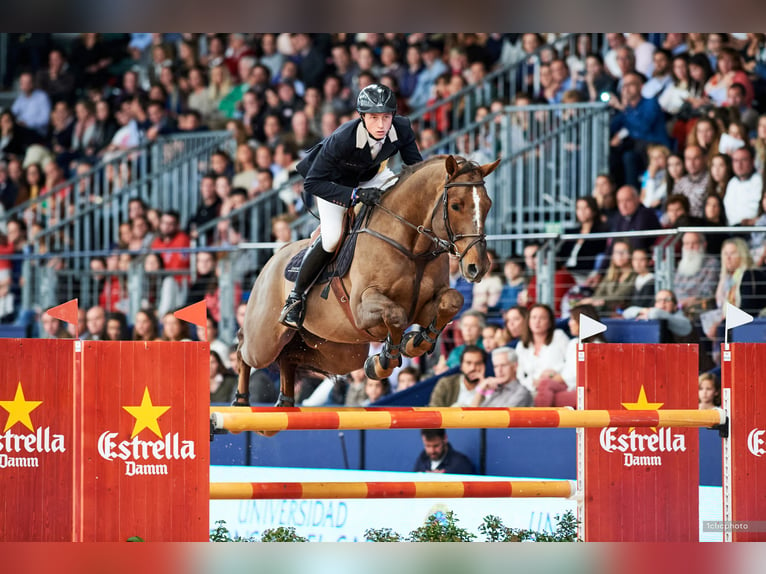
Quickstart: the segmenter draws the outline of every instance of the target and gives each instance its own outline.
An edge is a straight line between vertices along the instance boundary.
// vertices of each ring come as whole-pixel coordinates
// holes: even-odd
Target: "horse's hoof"
[[[295,407],[295,397],[290,397],[285,395],[280,392],[278,399],[274,406],[277,407]]]
[[[237,392],[233,401],[230,405],[237,407],[250,407],[249,400],[249,393],[241,393]]]

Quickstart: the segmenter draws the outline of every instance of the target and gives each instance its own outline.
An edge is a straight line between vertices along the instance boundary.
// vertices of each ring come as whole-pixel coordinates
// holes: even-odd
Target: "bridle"
[[[445,179],[441,200],[442,210],[442,218],[447,235],[447,239],[443,239],[437,236],[433,229],[411,223],[401,216],[388,208],[378,203],[376,208],[385,212],[403,224],[417,231],[417,233],[430,239],[433,243],[435,248],[419,254],[414,254],[394,240],[366,227],[358,231],[370,234],[389,243],[411,259],[434,258],[443,253],[448,253],[461,261],[465,256],[477,243],[486,242],[486,233],[456,234],[453,230],[449,217],[448,205],[449,195],[449,189],[453,187],[473,187],[486,185],[484,180],[465,182],[449,181],[449,174]],[[462,252],[457,247],[456,242],[466,238],[474,238]],[[439,207],[439,202],[432,209],[431,220],[433,222]]]

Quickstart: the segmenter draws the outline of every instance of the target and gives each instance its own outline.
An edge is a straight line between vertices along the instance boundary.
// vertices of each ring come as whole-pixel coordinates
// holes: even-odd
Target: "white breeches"
[[[333,252],[337,247],[342,235],[343,230],[342,225],[346,208],[321,198],[316,198],[317,207],[320,219],[322,247],[327,252]],[[359,187],[377,187],[381,189],[386,189],[396,183],[395,174],[387,167],[378,173],[371,179],[365,182],[360,182]]]

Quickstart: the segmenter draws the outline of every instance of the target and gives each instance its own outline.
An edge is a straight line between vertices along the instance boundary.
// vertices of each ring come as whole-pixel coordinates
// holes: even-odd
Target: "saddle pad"
[[[354,255],[355,247],[358,234],[356,231],[358,230],[370,211],[365,205],[357,215],[354,221],[354,226],[351,233],[347,234],[336,256],[324,269],[317,280],[315,284],[324,284],[330,281],[335,276],[342,277],[348,272]],[[295,282],[299,270],[307,248],[302,250],[292,257],[285,270],[284,276],[288,281]]]

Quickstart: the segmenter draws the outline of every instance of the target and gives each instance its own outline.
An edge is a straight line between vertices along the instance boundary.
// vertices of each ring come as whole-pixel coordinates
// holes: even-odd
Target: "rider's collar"
[[[372,146],[372,142],[377,141],[371,137],[364,125],[364,122],[360,120],[356,132],[356,148],[362,149],[367,145]],[[387,134],[388,139],[393,143],[399,139],[395,128],[393,124]]]

